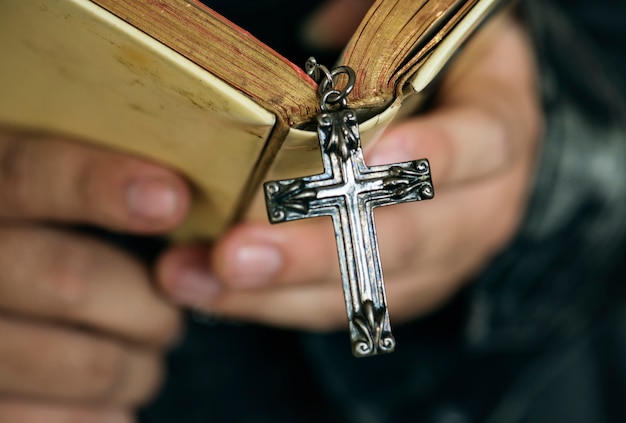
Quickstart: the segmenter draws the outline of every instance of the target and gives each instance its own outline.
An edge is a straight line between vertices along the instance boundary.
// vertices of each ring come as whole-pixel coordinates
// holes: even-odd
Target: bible
[[[311,123],[320,111],[316,85],[301,68],[303,64],[293,64],[244,30],[196,0],[7,0],[0,3],[0,49],[6,58],[0,69],[0,126],[34,131],[52,131],[102,147],[122,151],[165,164],[183,174],[195,188],[194,205],[185,225],[174,236],[185,238],[214,238],[241,217],[264,213],[260,185],[264,180],[292,178],[320,172],[322,167],[315,128]],[[499,0],[376,0],[341,55],[340,64],[352,67],[358,76],[348,102],[358,121],[364,144],[373,138],[410,103],[419,103],[461,45],[499,5]]]

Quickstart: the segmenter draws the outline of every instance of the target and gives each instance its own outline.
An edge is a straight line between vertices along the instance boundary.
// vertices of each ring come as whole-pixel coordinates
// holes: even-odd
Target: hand
[[[149,399],[160,383],[162,352],[178,334],[180,320],[177,311],[155,292],[148,270],[136,260],[99,240],[67,230],[63,225],[81,223],[134,233],[155,234],[169,230],[182,220],[188,206],[189,194],[183,181],[172,172],[149,163],[50,137],[10,133],[6,131],[0,134],[0,292],[0,422],[55,423],[78,421],[101,422],[132,422],[132,408]]]
[[[505,15],[491,22],[464,52],[447,74],[432,110],[389,129],[365,156],[369,165],[403,161],[426,157],[430,159],[436,195],[432,201],[399,205],[378,209],[375,216],[392,323],[417,317],[439,306],[471,279],[512,237],[522,216],[531,178],[535,151],[540,134],[541,120],[536,92],[534,62],[524,30],[511,18]],[[331,330],[345,325],[345,309],[331,224],[328,218],[272,225],[245,223],[234,228],[210,249],[197,245],[182,246],[165,254],[158,267],[158,277],[165,292],[178,303],[231,318],[304,329]]]

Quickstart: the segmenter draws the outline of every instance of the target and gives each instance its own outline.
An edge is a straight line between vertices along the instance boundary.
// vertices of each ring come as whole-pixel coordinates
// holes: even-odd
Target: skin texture
[[[431,163],[436,194],[435,200],[383,208],[376,211],[376,221],[391,318],[395,323],[417,317],[441,305],[490,260],[512,237],[523,213],[541,125],[535,82],[535,70],[528,42],[522,27],[507,15],[491,22],[465,51],[447,75],[431,111],[390,128],[366,154],[366,162],[371,165],[428,157]],[[230,318],[309,330],[331,330],[346,326],[344,299],[339,276],[334,236],[329,218],[272,225],[245,222],[234,228],[210,248],[200,245],[179,247],[168,252],[159,263],[158,279],[165,292],[177,303]]]
[[[6,130],[0,133],[0,382],[0,420],[18,423],[96,422],[109,423],[133,422],[133,409],[148,400],[160,384],[162,373],[161,355],[180,335],[180,315],[173,303],[236,319],[310,330],[330,330],[346,325],[332,226],[328,219],[275,225],[243,222],[211,245],[178,245],[165,252],[154,270],[100,240],[70,229],[79,223],[135,234],[165,234],[182,222],[190,205],[190,189],[179,175],[156,164],[108,152],[56,136],[16,133]],[[392,322],[414,318],[440,305],[469,280],[514,234],[526,200],[541,124],[534,79],[534,65],[524,31],[507,16],[494,20],[462,54],[448,73],[432,110],[389,129],[365,154],[369,165],[429,157],[437,196],[433,201],[394,206],[377,210],[376,218]]]
[[[133,422],[131,410],[151,397],[159,385],[163,372],[161,355],[179,335],[180,319],[178,311],[157,293],[149,269],[130,256],[100,241],[64,228],[66,223],[86,223],[134,233],[161,233],[175,227],[185,215],[189,201],[188,189],[181,178],[168,170],[131,158],[119,156],[53,137],[5,132],[0,138],[0,299],[0,421],[20,423],[55,422]]]

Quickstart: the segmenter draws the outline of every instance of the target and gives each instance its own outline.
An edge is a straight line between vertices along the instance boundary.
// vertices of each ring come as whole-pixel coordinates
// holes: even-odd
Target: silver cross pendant
[[[316,68],[325,75],[320,84],[320,92],[322,113],[318,114],[318,133],[325,173],[301,178],[266,182],[264,186],[268,216],[271,224],[319,216],[331,216],[335,233],[353,354],[357,357],[363,357],[392,352],[395,347],[395,340],[392,334],[388,313],[373,213],[375,207],[433,198],[434,194],[428,161],[424,159],[396,164],[368,167],[364,161],[355,111],[346,107],[346,98],[354,82],[354,72],[348,67],[337,68],[330,72],[322,66],[308,62],[309,68]],[[334,87],[336,77],[341,74],[348,75],[348,84],[342,91]],[[307,69],[314,78],[316,70]]]

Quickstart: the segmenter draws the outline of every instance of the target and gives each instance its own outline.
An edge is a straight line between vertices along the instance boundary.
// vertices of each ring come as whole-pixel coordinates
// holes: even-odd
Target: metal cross
[[[392,334],[388,314],[373,213],[375,207],[432,198],[434,194],[428,161],[424,159],[390,165],[368,167],[364,162],[356,116],[353,110],[343,108],[318,115],[318,133],[325,173],[302,178],[267,182],[264,186],[269,222],[274,223],[327,215],[332,217],[336,239],[353,353],[357,357],[369,356],[394,351],[395,340]]]

